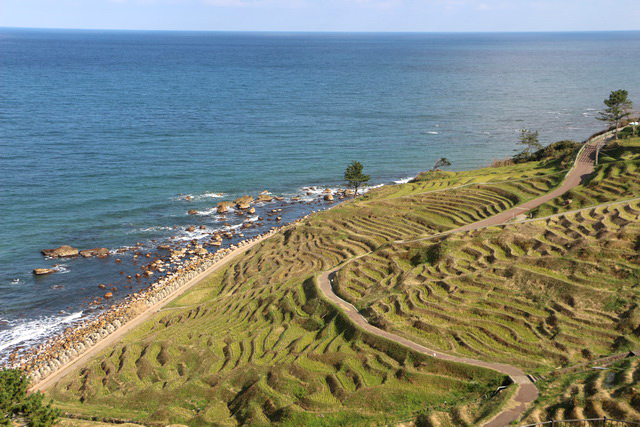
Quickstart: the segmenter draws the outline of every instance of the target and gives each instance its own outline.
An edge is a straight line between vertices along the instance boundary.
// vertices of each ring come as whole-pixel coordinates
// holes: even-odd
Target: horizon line
[[[609,33],[640,32],[640,29],[606,30],[514,30],[492,31],[477,30],[459,31],[413,31],[379,30],[268,30],[226,30],[204,29],[156,29],[112,28],[84,28],[50,27],[10,26],[4,26],[0,25],[0,29],[31,30],[93,31],[134,32],[188,32],[233,33],[290,33],[323,34],[534,34],[567,33]]]

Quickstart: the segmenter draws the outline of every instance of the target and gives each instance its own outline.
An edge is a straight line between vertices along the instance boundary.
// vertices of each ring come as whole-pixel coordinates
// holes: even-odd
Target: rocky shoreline
[[[6,368],[20,369],[31,378],[32,386],[37,384],[51,375],[69,362],[77,358],[150,307],[165,299],[175,291],[188,283],[195,277],[209,269],[248,245],[271,236],[292,226],[306,219],[310,214],[279,227],[273,227],[267,232],[240,241],[229,247],[210,252],[200,246],[180,253],[172,253],[174,268],[142,290],[113,305],[97,316],[74,325],[58,335],[20,355],[14,353],[9,358]]]

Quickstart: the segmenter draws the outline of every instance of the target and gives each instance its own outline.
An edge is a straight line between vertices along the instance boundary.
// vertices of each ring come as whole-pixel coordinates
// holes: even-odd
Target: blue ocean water
[[[446,156],[457,170],[483,166],[514,153],[518,128],[538,129],[543,143],[567,139],[581,140],[603,127],[594,117],[611,90],[624,88],[640,103],[640,32],[500,34],[333,34],[85,31],[18,29],[0,29],[0,359],[15,347],[33,344],[90,312],[87,302],[105,292],[96,287],[100,282],[119,287],[116,299],[137,288],[127,290],[119,270],[135,271],[135,264],[116,265],[113,256],[105,259],[46,260],[38,251],[66,243],[79,248],[107,247],[111,249],[142,243],[146,252],[170,238],[189,239],[241,222],[243,218],[222,218],[210,212],[218,201],[265,190],[290,198],[307,186],[338,187],[346,164],[359,159],[376,184],[394,182],[430,167],[437,158]],[[281,206],[285,221],[327,205],[317,204],[277,204],[259,207],[259,212]],[[31,269],[61,264],[60,273],[34,278]],[[205,226],[205,230],[186,233],[186,225]],[[189,209],[198,209],[202,215],[186,215]]]

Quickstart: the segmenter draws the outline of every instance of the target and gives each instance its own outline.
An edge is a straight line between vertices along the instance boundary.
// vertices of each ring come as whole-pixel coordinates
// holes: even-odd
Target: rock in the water
[[[54,273],[58,270],[47,268],[36,268],[34,269],[33,270],[33,274],[36,275],[45,275],[53,273]]]
[[[171,248],[171,246],[167,244],[162,244],[164,245],[160,245],[159,244],[158,249],[163,250],[170,250]]]
[[[77,256],[79,253],[78,249],[72,247],[68,245],[64,245],[57,248],[51,249],[44,249],[40,252],[45,256],[50,257],[70,257]]]
[[[226,213],[230,210],[228,209],[234,206],[234,203],[226,201],[224,201],[217,204],[217,212],[220,213]]]
[[[189,209],[187,213],[190,215],[195,215],[199,212],[198,211],[194,209]]]
[[[348,189],[344,191],[344,193],[346,196],[350,196],[355,194],[353,190],[349,189]]]
[[[189,226],[185,229],[187,232],[191,232],[195,231],[195,227],[193,226]]]
[[[185,195],[185,200],[190,201],[193,199],[192,196],[188,195],[186,197]]]
[[[261,202],[269,202],[273,201],[273,197],[267,194],[263,194],[261,193],[256,200],[256,202],[260,203]]]
[[[208,254],[208,251],[204,248],[199,248],[195,250],[195,253],[198,255],[204,255]]]
[[[323,194],[328,194],[332,193],[331,189],[327,188],[324,191],[323,189]]]
[[[264,190],[258,194],[262,195],[266,195],[270,193],[269,192],[268,190]]]
[[[256,210],[255,208],[251,207],[247,212],[250,214],[255,214]]]
[[[276,196],[273,198],[277,201],[283,201],[284,199],[285,198],[280,196]]]
[[[91,257],[96,256],[101,257],[108,256],[110,251],[106,248],[94,248],[92,249],[82,250],[78,253],[83,257]]]
[[[113,297],[113,294],[110,292],[108,292],[104,294],[104,298],[107,299],[109,299]]]
[[[327,201],[333,201],[334,199],[333,195],[329,194],[325,194],[327,195],[324,195],[324,200]]]
[[[234,200],[234,202],[239,209],[248,209],[253,201],[254,201],[253,197],[248,195],[246,195],[241,197]]]

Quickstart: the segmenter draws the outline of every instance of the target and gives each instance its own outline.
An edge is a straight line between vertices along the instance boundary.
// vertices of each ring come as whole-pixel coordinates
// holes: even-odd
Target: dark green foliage
[[[522,153],[531,153],[536,151],[542,149],[542,146],[539,141],[539,131],[530,131],[527,129],[520,129],[519,144],[524,145],[525,147]]]
[[[20,417],[27,421],[29,426],[52,426],[61,415],[61,411],[52,408],[50,404],[43,404],[44,395],[39,392],[27,395],[29,380],[21,371],[2,369],[0,373],[0,425],[11,425],[11,419],[15,417]]]
[[[446,167],[451,166],[451,163],[447,158],[443,157],[438,160],[435,163],[432,169],[432,171],[434,171],[442,167]]]
[[[415,266],[422,264],[434,265],[444,258],[444,256],[449,252],[451,244],[446,240],[442,241],[427,247],[412,250],[410,254],[410,261]]]
[[[566,140],[562,140],[551,144],[534,152],[527,152],[526,150],[516,155],[513,159],[515,163],[520,163],[532,161],[554,162],[558,162],[560,168],[566,168],[573,162],[575,155],[582,145],[576,141]]]
[[[371,176],[363,174],[363,164],[357,161],[352,161],[351,165],[348,165],[345,171],[344,176],[345,181],[347,181],[348,185],[354,188],[356,195],[359,187],[367,184]]]
[[[620,121],[627,117],[631,114],[632,103],[628,98],[628,91],[624,90],[611,91],[609,98],[604,100],[604,104],[608,107],[606,109],[600,112],[597,119],[615,125],[615,139],[618,139],[618,129]]]

